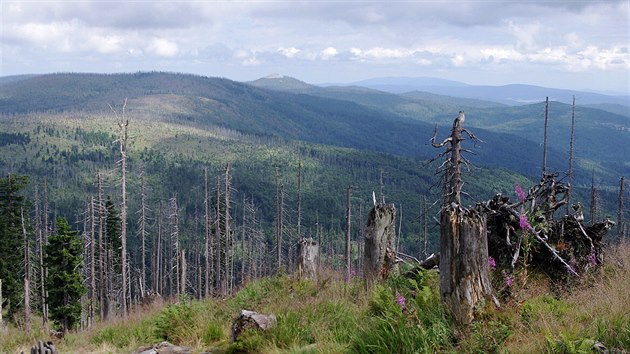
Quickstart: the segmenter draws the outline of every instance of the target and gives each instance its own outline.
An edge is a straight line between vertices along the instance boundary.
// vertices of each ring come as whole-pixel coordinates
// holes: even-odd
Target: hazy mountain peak
[[[292,77],[279,74],[272,74],[253,81],[247,82],[247,84],[258,87],[275,90],[284,91],[294,91],[307,90],[317,87]]]

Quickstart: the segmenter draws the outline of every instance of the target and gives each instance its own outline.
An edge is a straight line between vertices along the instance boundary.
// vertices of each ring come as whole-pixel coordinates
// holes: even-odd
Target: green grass
[[[334,274],[322,276],[319,282],[300,280],[285,275],[260,279],[249,283],[229,298],[199,301],[182,298],[178,303],[156,304],[138,309],[124,320],[118,319],[96,324],[89,330],[70,334],[56,344],[63,353],[126,353],[164,341],[193,348],[194,352],[240,353],[396,353],[588,353],[598,341],[612,350],[630,351],[630,287],[630,247],[624,247],[609,256],[610,264],[562,297],[553,297],[541,291],[544,278],[531,276],[527,287],[521,288],[498,309],[488,307],[481,310],[475,322],[466,328],[455,328],[443,311],[438,296],[438,273],[422,271],[413,278],[395,277],[366,291],[362,282],[356,278],[347,284]],[[253,330],[245,331],[235,343],[231,343],[231,322],[243,308],[277,316],[277,326],[265,332]],[[27,334],[12,325],[0,336],[0,353],[12,353],[26,350],[39,339],[45,338],[43,330],[36,323],[32,334]]]

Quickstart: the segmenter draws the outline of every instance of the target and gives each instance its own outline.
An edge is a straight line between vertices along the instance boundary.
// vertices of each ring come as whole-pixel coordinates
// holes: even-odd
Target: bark
[[[351,217],[351,206],[350,202],[351,198],[351,187],[349,186],[347,187],[346,202],[346,212],[345,245],[345,260],[346,262],[345,268],[346,283],[351,279],[351,246],[350,239]]]
[[[227,292],[231,291],[232,271],[231,261],[232,243],[231,227],[230,204],[231,183],[230,170],[230,164],[228,163],[225,168],[225,195],[224,226],[225,238],[224,267],[226,275],[223,280],[223,295],[227,294]]]
[[[369,214],[365,234],[364,256],[363,269],[366,282],[366,287],[369,288],[377,281],[387,278],[395,269],[395,254],[394,250],[395,240],[395,208],[393,204],[383,204],[379,203],[372,208]]]
[[[492,297],[492,289],[488,273],[488,255],[486,221],[484,215],[474,210],[468,210],[450,206],[441,212],[440,226],[441,232],[440,257],[440,289],[442,300],[456,322],[461,325],[470,323],[474,319],[475,308]]]
[[[569,214],[570,210],[569,211],[571,193],[573,185],[573,170],[574,148],[574,139],[575,117],[575,96],[573,96],[572,113],[572,117],[570,135],[569,157],[568,176],[567,204],[567,214]]]
[[[440,218],[440,290],[442,301],[458,325],[467,325],[474,319],[476,309],[486,301],[492,298],[492,290],[488,272],[488,255],[486,221],[485,216],[476,210],[469,210],[461,206],[461,198],[463,182],[459,165],[468,163],[461,155],[461,143],[464,139],[463,133],[467,134],[473,141],[477,140],[473,134],[463,128],[465,117],[464,112],[460,111],[458,117],[454,120],[451,133],[444,141],[438,144],[435,140],[437,128],[432,139],[432,146],[437,147],[447,147],[443,154],[449,156],[443,164],[444,195]]]
[[[208,182],[208,170],[207,166],[204,170],[204,183],[205,191],[204,206],[205,210],[204,217],[204,222],[205,240],[204,245],[205,249],[204,253],[205,267],[205,284],[204,293],[206,297],[210,297],[210,291],[211,271],[210,267],[211,263],[211,248],[210,241],[211,243],[210,216],[210,206]]]
[[[298,277],[315,281],[317,280],[319,252],[319,244],[311,238],[303,238],[299,241],[298,248],[298,259],[297,263]]]
[[[623,237],[624,227],[624,201],[625,197],[624,188],[624,181],[625,179],[623,175],[620,179],[619,195],[618,200],[618,204],[617,227],[617,235],[616,239],[618,245],[621,243]]]
[[[549,101],[547,96],[546,98],[545,105],[545,118],[544,127],[543,148],[543,158],[542,173],[545,174],[547,170],[547,142],[548,120],[548,105]]]
[[[95,204],[94,197],[93,194],[90,198],[90,256],[90,278],[89,301],[88,326],[91,326],[94,322],[95,310],[94,312],[96,293],[96,276],[95,245],[96,241],[95,228],[95,217],[94,206]]]

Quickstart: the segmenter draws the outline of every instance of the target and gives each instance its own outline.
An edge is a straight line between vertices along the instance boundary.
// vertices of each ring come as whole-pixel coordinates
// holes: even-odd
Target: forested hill
[[[129,114],[135,118],[190,125],[201,128],[222,127],[246,134],[383,152],[405,156],[431,158],[436,152],[428,145],[435,123],[440,124],[442,132],[449,127],[455,114],[462,108],[468,113],[468,124],[485,143],[477,149],[476,164],[508,168],[536,178],[539,171],[542,152],[542,132],[544,107],[540,104],[512,107],[497,105],[493,107],[489,102],[434,95],[395,95],[374,90],[333,87],[321,88],[299,83],[286,77],[273,77],[251,85],[223,79],[181,74],[157,73],[137,73],[133,74],[57,74],[22,77],[18,80],[4,80],[0,88],[0,113],[10,115],[39,112],[55,113],[76,112],[107,114],[109,104],[120,104],[125,97],[129,98]],[[585,185],[590,182],[591,170],[595,170],[604,183],[610,185],[630,169],[629,154],[630,118],[595,109],[578,107],[575,145],[578,170],[577,180]],[[549,166],[563,173],[567,168],[570,106],[552,103],[550,114]]]

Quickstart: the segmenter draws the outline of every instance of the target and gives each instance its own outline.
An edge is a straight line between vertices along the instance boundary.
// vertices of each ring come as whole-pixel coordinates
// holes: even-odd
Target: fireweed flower
[[[592,250],[588,257],[588,262],[590,266],[596,265],[597,261],[597,256],[596,258],[595,250]]]
[[[524,202],[526,198],[525,192],[523,191],[521,186],[519,184],[515,184],[515,193],[517,194],[519,201]]]
[[[406,307],[406,298],[400,294],[398,292],[396,295],[396,301],[399,306],[400,306],[401,310],[404,310]]]
[[[532,227],[529,223],[526,214],[522,213],[519,217],[519,225],[521,229],[528,230],[532,229]]]
[[[514,280],[512,276],[511,275],[507,275],[505,279],[505,283],[506,287],[511,287],[511,284],[512,286]]]
[[[496,268],[496,262],[493,257],[489,257],[488,260],[488,264],[490,267],[493,272]]]

